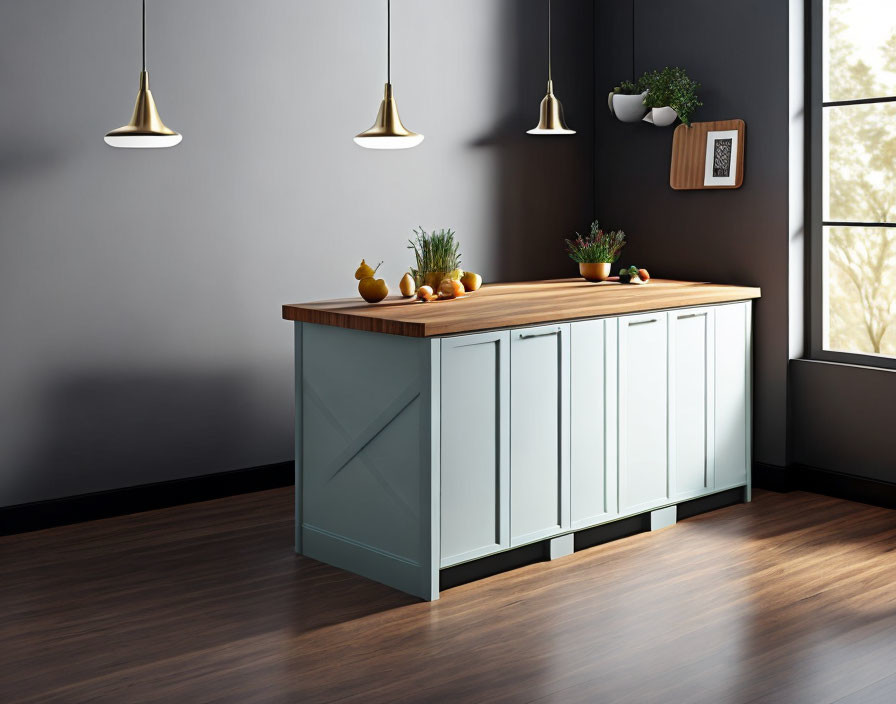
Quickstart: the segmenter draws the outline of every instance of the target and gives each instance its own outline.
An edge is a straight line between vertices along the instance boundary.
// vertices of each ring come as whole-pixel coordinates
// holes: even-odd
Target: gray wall
[[[621,80],[632,78],[632,0],[597,3],[596,30],[596,116],[597,212],[604,224],[625,229],[631,239],[621,262],[647,267],[653,276],[761,286],[763,298],[755,304],[754,333],[754,460],[784,466],[787,461],[788,257],[788,3],[777,0],[720,3],[712,0],[637,0],[635,20],[635,73],[668,65],[682,65],[702,86],[700,94],[704,104],[693,119],[700,121],[739,118],[746,120],[745,182],[741,189],[718,191],[673,191],[668,185],[673,128],[619,123],[604,106],[607,92]]]
[[[896,433],[894,429],[894,413],[896,406],[896,370],[886,370],[816,361],[796,360],[791,363],[793,460],[800,464],[888,482],[896,482]]]
[[[350,139],[373,121],[384,83],[384,0],[261,0],[257,2],[151,0],[148,11],[148,60],[155,97],[165,122],[185,135],[179,148],[158,151],[114,150],[103,144],[103,133],[127,121],[137,89],[140,33],[138,0],[21,1],[4,4],[0,33],[0,460],[0,506],[289,460],[292,454],[291,328],[278,318],[280,303],[355,294],[353,272],[361,257],[385,262],[382,271],[393,287],[410,261],[404,244],[413,226],[456,228],[467,265],[491,281],[559,275],[570,271],[559,238],[586,225],[593,212],[593,8],[588,0],[555,1],[555,86],[578,136],[557,140],[527,137],[544,90],[545,4],[544,0],[397,0],[393,4],[393,82],[405,124],[427,136],[419,149],[390,153],[361,150]]]

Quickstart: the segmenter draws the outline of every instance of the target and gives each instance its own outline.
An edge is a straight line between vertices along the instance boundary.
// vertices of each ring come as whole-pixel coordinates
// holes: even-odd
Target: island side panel
[[[432,447],[438,440],[438,412],[437,359],[432,359],[435,341],[352,330],[305,323],[302,329],[301,354],[301,443],[302,447],[301,540],[303,554],[430,600],[438,595],[438,451]]]
[[[421,553],[429,556],[429,571],[421,570],[419,595],[428,600],[439,599],[439,585],[441,542],[441,338],[426,339],[420,347],[422,357],[421,364],[428,375],[428,384],[423,385],[424,432],[420,432],[421,480],[420,503],[425,509],[420,532]]]
[[[753,352],[752,331],[753,309],[752,301],[747,301],[743,304],[746,308],[746,367],[746,412],[745,416],[746,422],[746,455],[747,482],[744,497],[746,502],[752,502],[752,473],[753,451]]]
[[[303,500],[303,451],[302,432],[303,424],[302,413],[303,395],[302,391],[303,363],[302,349],[303,345],[303,323],[296,322],[294,326],[294,373],[295,395],[294,458],[295,472],[294,495],[295,511],[294,534],[294,545],[296,554],[302,554],[302,528],[303,516],[302,512]]]

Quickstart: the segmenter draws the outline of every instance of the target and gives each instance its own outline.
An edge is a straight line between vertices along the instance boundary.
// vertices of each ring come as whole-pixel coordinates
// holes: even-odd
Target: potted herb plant
[[[601,229],[596,219],[591,225],[590,234],[584,237],[577,233],[576,239],[566,241],[568,255],[574,261],[578,262],[580,275],[588,281],[597,282],[605,280],[609,276],[611,264],[616,261],[625,243],[625,234],[621,230],[606,232]]]
[[[644,101],[647,93],[645,89],[629,81],[624,81],[615,87],[608,97],[608,105],[611,113],[615,115],[621,122],[637,122],[643,118],[647,110]]]
[[[672,124],[677,117],[686,125],[690,126],[690,119],[695,110],[703,104],[698,99],[697,90],[701,85],[690,79],[684,69],[677,67],[666,67],[661,70],[644,73],[639,82],[639,87],[648,90],[643,102],[650,111],[642,119],[657,126],[667,126]]]
[[[464,273],[460,269],[461,259],[459,251],[459,244],[455,238],[455,232],[449,228],[428,233],[422,227],[413,231],[416,236],[414,240],[409,240],[408,250],[413,248],[417,266],[410,269],[410,273],[413,277],[417,288],[425,285],[437,289],[441,281],[446,278],[460,279]]]

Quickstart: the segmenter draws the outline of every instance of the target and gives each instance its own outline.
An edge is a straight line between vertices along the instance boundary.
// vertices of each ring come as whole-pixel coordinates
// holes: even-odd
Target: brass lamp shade
[[[388,81],[385,85],[384,98],[381,102],[376,120],[372,127],[354,137],[354,142],[363,148],[380,149],[401,149],[415,147],[423,141],[424,135],[415,133],[405,128],[400,119],[396,102],[393,96],[392,85]]]
[[[526,132],[529,134],[538,135],[552,135],[575,134],[575,130],[569,129],[565,122],[562,105],[558,99],[554,96],[552,80],[549,79],[547,83],[547,92],[540,105],[540,117],[538,126]]]
[[[174,146],[181,142],[182,136],[178,133],[168,128],[161,120],[149,87],[148,73],[144,70],[140,75],[140,84],[133,114],[129,123],[106,134],[103,140],[112,147],[137,148],[157,148]]]

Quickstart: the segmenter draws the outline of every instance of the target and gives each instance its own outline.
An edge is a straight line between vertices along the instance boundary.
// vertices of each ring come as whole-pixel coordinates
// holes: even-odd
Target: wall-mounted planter
[[[642,119],[647,111],[643,103],[644,99],[647,95],[647,91],[634,95],[627,95],[619,93],[610,93],[608,97],[608,105],[611,113],[615,115],[621,122],[636,122]]]
[[[653,108],[643,117],[643,121],[648,122],[656,126],[661,127],[669,126],[674,123],[678,116],[675,110],[667,106],[668,107]]]

